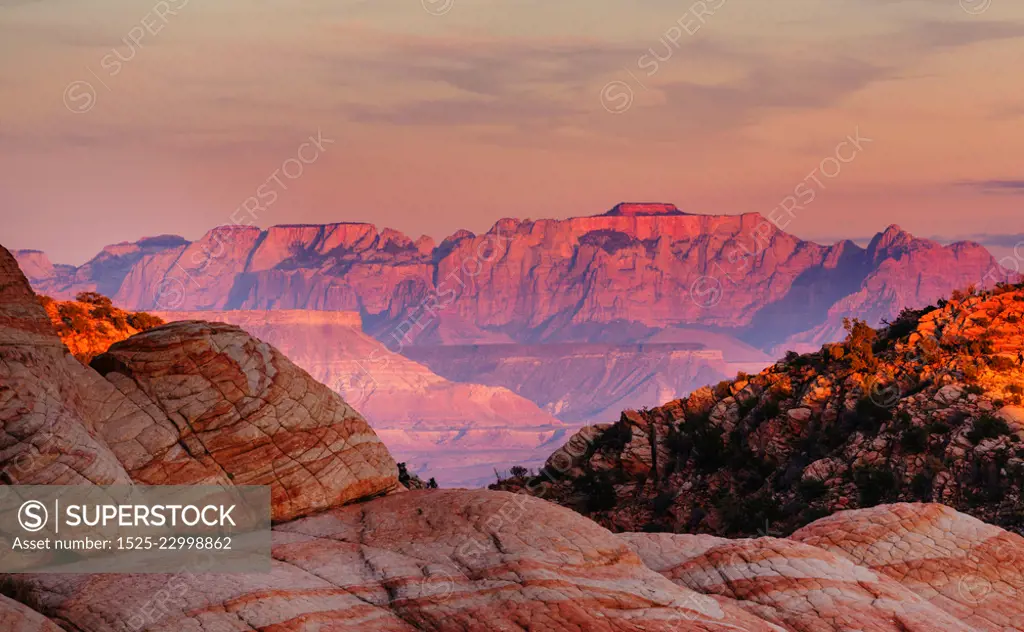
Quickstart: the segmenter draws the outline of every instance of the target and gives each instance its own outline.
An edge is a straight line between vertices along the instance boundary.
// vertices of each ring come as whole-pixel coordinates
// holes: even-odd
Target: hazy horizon
[[[5,92],[5,115],[0,134],[0,206],[4,214],[4,244],[47,251],[64,262],[82,262],[106,244],[167,232],[193,238],[223,223],[314,135],[330,139],[282,183],[257,225],[366,221],[414,235],[441,237],[462,227],[480,233],[502,216],[558,218],[594,214],[621,200],[669,201],[692,213],[768,213],[819,169],[836,173],[821,180],[816,197],[785,230],[807,239],[871,234],[894,222],[918,236],[1024,234],[1024,179],[1018,162],[1024,145],[1024,89],[1011,62],[1024,54],[1024,5],[1005,0],[785,1],[715,0],[691,3],[519,2],[514,7],[489,0],[427,0],[392,6],[361,1],[246,4],[116,0],[85,6],[62,0],[0,3],[0,84]],[[856,150],[840,145],[851,136],[864,137]]]

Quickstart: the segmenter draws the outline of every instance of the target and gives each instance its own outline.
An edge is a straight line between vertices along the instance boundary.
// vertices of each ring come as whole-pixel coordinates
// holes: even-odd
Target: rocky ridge
[[[230,325],[188,321],[161,326],[118,343],[86,368],[67,352],[11,256],[0,247],[0,480],[6,483],[217,482],[228,486],[243,481],[271,485],[275,520],[271,570],[263,574],[220,574],[199,568],[173,575],[88,575],[28,574],[0,576],[0,630],[15,632],[257,631],[576,630],[705,632],[861,629],[867,631],[1020,630],[1023,613],[1020,576],[994,566],[1024,553],[1024,538],[934,505],[904,505],[841,513],[813,524],[789,541],[710,542],[706,536],[616,535],[571,510],[526,495],[489,491],[427,490],[396,493],[396,467],[357,412],[274,349]],[[951,595],[947,580],[967,578],[970,589]],[[678,569],[691,557],[707,572]],[[250,428],[272,435],[272,441],[260,443]],[[928,581],[928,572],[942,574],[942,581]],[[738,548],[720,555],[715,546]],[[894,553],[892,543],[907,543]]]
[[[812,350],[841,337],[843,317],[858,317],[872,324],[892,318],[904,307],[923,307],[954,289],[972,283],[990,284],[1008,275],[981,245],[966,242],[943,246],[889,226],[865,248],[848,241],[825,246],[796,238],[757,214],[722,216],[687,214],[668,203],[622,203],[604,214],[560,220],[502,219],[483,235],[461,230],[436,243],[427,236],[414,240],[396,231],[362,223],[275,226],[264,230],[250,226],[221,226],[193,242],[169,235],[109,246],[82,267],[55,266],[39,251],[18,251],[37,291],[66,299],[81,291],[101,291],[126,308],[167,311],[228,311],[305,310],[359,313],[365,331],[394,353],[406,354],[449,380],[507,388],[568,424],[613,421],[623,408],[659,405],[739,369],[759,370],[787,349]],[[615,350],[608,363],[580,359],[581,352],[571,351],[544,365],[567,368],[558,374],[521,371],[533,359],[531,347],[561,343],[610,345]],[[711,358],[635,351],[694,337]],[[487,344],[487,364],[475,349]]]
[[[356,223],[275,226],[265,230],[236,226],[218,227],[194,243],[166,236],[110,246],[90,262],[74,270],[46,265],[35,250],[17,255],[34,269],[33,287],[52,296],[66,299],[83,290],[97,290],[129,309],[163,310],[304,309],[361,312],[367,331],[399,353],[403,344],[465,344],[554,342],[642,342],[662,331],[682,326],[714,328],[766,349],[783,343],[810,344],[840,328],[842,316],[858,317],[874,324],[906,307],[921,308],[958,287],[1003,279],[1006,275],[982,246],[967,241],[947,246],[911,236],[894,225],[876,237],[866,249],[848,241],[826,246],[798,239],[756,214],[721,216],[684,214],[670,204],[621,204],[604,215],[557,220],[502,219],[483,235],[460,230],[436,245],[428,238],[414,240],[394,230]]]
[[[886,328],[876,331],[861,322],[850,322],[847,340],[804,356],[793,353],[765,371],[697,390],[688,397],[651,410],[625,412],[617,423],[587,427],[554,453],[539,476],[507,480],[499,488],[520,491],[527,483],[539,487],[549,499],[574,507],[615,531],[701,532],[719,535],[785,534],[832,512],[896,501],[938,502],[1018,532],[1024,528],[1024,286],[1003,285],[993,291],[955,295],[937,307],[905,311]]]

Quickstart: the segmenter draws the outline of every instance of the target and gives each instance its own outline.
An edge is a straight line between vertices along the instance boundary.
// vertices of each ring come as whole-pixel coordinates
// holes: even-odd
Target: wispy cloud
[[[964,181],[954,183],[955,186],[968,188],[984,194],[1001,195],[1024,195],[1024,179],[992,179],[990,180]]]

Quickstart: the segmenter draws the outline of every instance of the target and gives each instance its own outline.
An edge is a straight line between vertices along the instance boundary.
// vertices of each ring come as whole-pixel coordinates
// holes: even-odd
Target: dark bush
[[[925,428],[919,427],[910,427],[903,432],[900,438],[900,444],[903,451],[909,454],[918,454],[924,452],[927,446],[928,436],[928,432]]]
[[[592,472],[574,480],[574,489],[584,496],[586,511],[591,513],[609,510],[615,507],[618,499],[614,485],[609,477],[603,473],[596,474]]]
[[[932,496],[933,476],[925,472],[920,472],[914,476],[911,482],[910,490],[913,497],[916,501],[926,502],[930,501]]]
[[[145,331],[166,324],[161,318],[145,312],[137,312],[128,314],[127,321],[130,326],[140,331]]]
[[[977,445],[982,441],[986,439],[991,439],[1010,434],[1011,430],[1007,423],[1002,419],[989,415],[984,415],[975,420],[973,428],[965,435],[972,444]]]
[[[827,493],[828,487],[824,481],[812,478],[810,479],[802,479],[798,485],[798,492],[801,497],[809,501],[813,501],[822,497]]]
[[[613,452],[618,452],[624,449],[627,444],[632,440],[632,431],[631,426],[627,423],[621,421],[614,424],[597,437],[594,442],[594,451],[608,449]]]
[[[110,307],[112,303],[111,299],[99,293],[90,291],[88,292],[81,292],[76,295],[75,300],[81,303],[85,303],[100,306],[105,306]]]
[[[994,356],[988,356],[988,364],[994,369],[1000,371],[1011,371],[1015,369],[1017,365],[1012,359],[1001,355]]]
[[[857,469],[854,473],[854,481],[858,489],[861,507],[868,507],[874,506],[890,499],[896,492],[896,480],[891,470],[883,467],[873,466],[866,466]]]

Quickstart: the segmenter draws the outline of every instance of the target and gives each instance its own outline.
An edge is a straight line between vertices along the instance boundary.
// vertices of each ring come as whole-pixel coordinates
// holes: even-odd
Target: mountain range
[[[0,573],[0,628],[20,632],[115,632],[191,630],[358,630],[388,632],[483,630],[749,632],[870,630],[874,632],[1001,632],[1024,629],[1023,537],[937,504],[899,503],[837,513],[814,521],[785,538],[769,536],[736,540],[684,533],[613,533],[573,511],[528,495],[485,490],[406,490],[396,463],[362,415],[271,346],[230,325],[191,320],[156,326],[118,342],[85,366],[69,352],[10,254],[0,246],[0,483],[28,485],[264,485],[270,488],[272,529],[270,570],[260,573],[212,573],[186,565],[178,574]],[[44,550],[5,558],[6,565],[55,563],[59,554]],[[972,326],[938,316],[935,330],[970,337]]]
[[[557,220],[502,219],[483,235],[460,230],[439,242],[361,223],[215,228],[196,241],[163,235],[109,246],[80,267],[54,264],[44,252],[24,250],[13,253],[38,293],[67,300],[86,290],[107,294],[120,309],[157,311],[169,320],[197,317],[235,323],[287,350],[292,359],[363,408],[386,436],[395,423],[437,433],[438,412],[449,403],[449,430],[476,425],[505,436],[491,438],[487,447],[516,449],[515,458],[527,465],[542,463],[554,423],[577,425],[615,421],[621,410],[655,406],[742,371],[758,372],[787,350],[813,351],[844,336],[843,318],[856,317],[876,326],[908,307],[924,307],[962,286],[990,284],[1007,276],[984,247],[968,241],[943,246],[890,226],[862,248],[850,240],[823,246],[783,232],[757,214],[713,216],[685,213],[673,205],[624,203],[601,215]],[[411,400],[382,395],[361,401],[365,373],[377,384],[417,383],[415,406],[397,406]],[[480,484],[483,469],[502,469],[515,462],[511,457],[495,463],[481,461],[448,482]],[[434,446],[473,441],[473,436],[431,435],[431,451],[414,459],[440,466]],[[521,416],[501,429],[486,420],[504,417]],[[545,428],[520,441],[522,427]],[[526,443],[541,450],[524,455]]]

